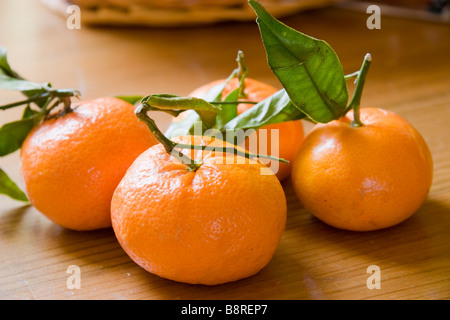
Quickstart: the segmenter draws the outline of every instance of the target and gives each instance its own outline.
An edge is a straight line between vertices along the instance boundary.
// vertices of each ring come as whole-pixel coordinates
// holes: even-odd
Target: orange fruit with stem
[[[258,144],[255,153],[277,154],[277,157],[287,160],[290,163],[282,163],[272,166],[270,160],[265,164],[276,169],[275,175],[282,181],[290,174],[295,157],[300,147],[304,134],[304,129],[301,120],[294,121],[289,121],[268,125],[256,130]],[[276,88],[270,85],[248,77],[244,81],[244,92],[245,100],[253,102],[259,102],[267,98],[278,91]],[[223,79],[211,82],[194,90],[190,95],[191,96],[202,98],[210,89],[227,81]],[[226,96],[239,86],[239,78],[233,78],[227,84],[222,92],[222,96]],[[238,116],[253,106],[252,104],[242,103],[237,106]],[[266,141],[260,149],[260,130],[267,130]],[[278,141],[272,142],[272,130],[278,130]],[[247,150],[250,147],[247,140],[244,146]],[[278,150],[272,150],[272,146],[278,147]]]
[[[355,92],[345,116],[327,123],[317,124],[306,137],[294,162],[292,173],[293,187],[300,201],[309,212],[326,223],[337,228],[355,231],[371,231],[391,227],[404,221],[416,212],[426,199],[432,184],[433,164],[431,153],[425,141],[418,131],[406,120],[395,113],[378,108],[360,108],[360,101],[366,75],[371,62],[371,55],[367,54],[357,77]]]
[[[110,203],[114,191],[128,168],[137,156],[156,143],[148,128],[138,120],[134,114],[134,106],[121,100],[110,97],[83,102],[71,107],[72,112],[45,120],[32,129],[26,138],[21,149],[22,174],[29,199],[32,205],[58,225],[75,230],[92,230],[111,226]]]
[[[426,143],[420,134],[405,119],[394,113],[376,108],[362,108],[360,117],[364,126],[352,128],[353,112],[342,118],[326,124],[318,124],[307,136],[295,161],[292,174],[294,189],[304,207],[319,219],[335,227],[355,231],[368,231],[391,227],[407,219],[418,210],[426,198],[432,184],[433,167],[431,154]]]
[[[222,148],[235,148],[235,146],[214,137],[182,136],[169,140],[156,134],[162,143],[155,145],[139,156],[128,170],[113,195],[111,209],[112,225],[118,241],[133,261],[146,270],[161,277],[180,282],[195,284],[215,285],[238,280],[254,275],[267,265],[276,250],[286,223],[286,201],[283,189],[278,179],[265,165],[237,154],[227,153]],[[166,146],[174,144],[183,147],[176,156]],[[189,149],[193,144],[209,150]],[[191,162],[186,162],[180,155]]]

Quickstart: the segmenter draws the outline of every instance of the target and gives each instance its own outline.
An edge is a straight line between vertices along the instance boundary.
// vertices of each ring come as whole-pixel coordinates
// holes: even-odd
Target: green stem
[[[224,152],[230,153],[241,156],[251,159],[258,158],[264,158],[266,159],[278,161],[284,163],[290,163],[287,160],[268,155],[263,155],[250,153],[246,151],[242,151],[238,149],[233,147],[203,146],[199,145],[181,144],[176,144],[175,147],[178,148],[186,148],[200,150]]]
[[[372,58],[369,52],[365,57],[362,65],[360,71],[357,72],[356,85],[355,91],[353,96],[348,107],[347,106],[347,111],[353,108],[354,115],[354,119],[351,123],[351,127],[359,127],[364,126],[360,119],[360,106],[362,93],[365,81],[366,76],[370,66]]]
[[[242,151],[232,147],[216,147],[185,144],[176,143],[167,138],[159,129],[156,124],[155,121],[148,116],[148,111],[155,110],[155,107],[150,106],[144,101],[135,109],[135,113],[138,118],[147,125],[153,135],[163,146],[168,154],[173,155],[173,150],[179,148],[203,150],[226,152],[252,159],[253,158],[263,158],[278,161],[285,163],[289,163],[289,161],[268,155],[262,155],[250,153],[246,151]],[[180,151],[177,150],[177,154],[181,161],[189,167],[192,172],[198,170],[202,163],[192,159],[185,155]]]
[[[71,107],[71,102],[70,98],[66,97],[66,98],[61,99],[64,105],[63,112],[62,110],[62,115],[67,115],[69,113],[73,112],[73,109]]]
[[[245,101],[238,100],[240,101],[208,101],[210,104],[215,105],[232,104],[242,104],[240,103],[247,104],[256,104],[259,102],[248,101],[243,100]]]
[[[165,149],[167,153],[172,155],[172,153],[176,146],[176,144],[165,136],[159,129],[156,124],[154,120],[149,117],[147,113],[149,111],[149,107],[144,104],[140,104],[135,111],[136,116],[148,126],[151,132],[158,141],[162,144]],[[185,164],[189,167],[191,171],[195,171],[199,168],[201,164],[184,155],[182,152],[178,151],[178,157],[180,157]]]
[[[23,105],[27,105],[31,103],[37,103],[40,101],[51,101],[58,98],[59,103],[63,102],[65,106],[64,112],[71,112],[70,105],[70,97],[79,97],[80,93],[76,90],[68,89],[63,89],[59,90],[43,85],[42,87],[44,91],[28,98],[28,99],[1,106],[0,105],[0,110],[5,110],[19,106]]]
[[[47,93],[44,93],[35,97],[32,97],[28,99],[13,103],[6,105],[0,106],[0,110],[5,110],[22,105],[25,105],[47,97],[51,94]]]
[[[238,68],[236,70],[235,68],[235,73],[238,78],[240,83],[239,86],[239,93],[238,97],[243,98],[247,98],[246,94],[244,93],[245,87],[245,78],[247,77],[248,71],[247,67],[245,63],[244,54],[240,49],[236,60],[238,64]]]
[[[349,80],[349,79],[357,77],[359,75],[360,71],[359,70],[353,73],[348,75],[346,75],[344,76],[345,80]]]
[[[246,101],[214,101],[208,102],[202,99],[190,98],[184,98],[169,94],[162,94],[158,95],[151,95],[143,98],[135,111],[136,116],[147,125],[154,136],[163,146],[168,154],[173,155],[173,151],[178,148],[216,151],[231,153],[248,158],[264,158],[285,163],[289,161],[268,155],[264,155],[254,154],[231,147],[224,148],[186,144],[177,144],[166,137],[158,128],[154,120],[148,116],[148,111],[162,111],[176,116],[180,113],[186,110],[193,110],[198,113],[203,122],[211,116],[217,117],[216,105],[246,103],[256,104],[256,102]],[[244,60],[244,54],[240,50],[237,57],[238,67],[230,74],[225,83],[227,83],[236,76],[239,80],[239,93],[238,97],[245,97],[244,93],[245,85],[244,81],[248,73]],[[203,163],[192,159],[183,154],[182,152],[177,150],[178,154],[182,162],[186,164],[192,171],[196,171]]]
[[[247,76],[248,72],[247,66],[246,66],[244,57],[244,53],[240,50],[239,49],[237,58],[236,60],[238,64],[238,68],[234,71],[236,71],[236,76],[239,78],[244,78]]]

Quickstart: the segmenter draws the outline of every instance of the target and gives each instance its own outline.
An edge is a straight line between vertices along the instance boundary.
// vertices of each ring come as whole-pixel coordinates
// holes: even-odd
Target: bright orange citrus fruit
[[[73,112],[57,118],[45,120],[31,131],[24,142],[21,151],[22,172],[28,196],[32,205],[54,222],[66,228],[77,230],[92,230],[111,226],[110,211],[110,204],[113,192],[128,168],[137,156],[156,143],[148,128],[134,115],[134,106],[116,98],[102,98],[81,103],[73,108]]]
[[[397,114],[377,108],[361,108],[361,117],[362,127],[353,127],[349,124],[353,118],[352,112],[340,119],[324,124],[319,124],[307,135],[294,163],[292,178],[294,189],[304,207],[315,216],[326,223],[338,228],[356,231],[367,231],[390,227],[403,221],[415,213],[426,199],[432,183],[433,167],[431,154],[427,145],[423,138],[413,126]]]
[[[196,171],[189,170],[188,166],[168,155],[162,145],[158,144],[149,149],[137,158],[126,174],[114,193],[111,210],[113,227],[118,240],[125,251],[137,264],[148,271],[161,277],[184,283],[213,285],[234,281],[254,275],[268,264],[276,250],[286,223],[286,200],[282,186],[274,174],[263,164],[238,156],[226,155],[219,151],[199,151],[183,150],[192,158],[203,163]],[[178,143],[223,147],[232,145],[212,137],[185,136],[171,139]],[[265,175],[261,175],[261,170],[266,171]]]
[[[303,125],[300,119],[295,121],[289,121],[270,125],[262,127],[261,129],[267,130],[267,146],[261,149],[253,150],[258,153],[273,154],[271,137],[272,130],[278,130],[278,142],[274,145],[278,146],[278,157],[289,161],[288,164],[279,162],[277,165],[272,165],[270,161],[266,161],[268,166],[274,168],[277,177],[281,180],[285,179],[290,174],[295,157],[303,140],[304,132]],[[254,102],[259,102],[267,98],[278,91],[275,87],[251,78],[245,78],[245,85],[244,94],[247,98],[243,99]],[[201,98],[212,88],[227,80],[224,79],[211,82],[194,90],[190,95]],[[226,86],[222,93],[224,97],[239,86],[239,79],[233,78]],[[238,114],[241,114],[254,105],[242,103],[238,105]],[[260,131],[257,129],[258,141]],[[247,143],[244,147],[248,148]]]

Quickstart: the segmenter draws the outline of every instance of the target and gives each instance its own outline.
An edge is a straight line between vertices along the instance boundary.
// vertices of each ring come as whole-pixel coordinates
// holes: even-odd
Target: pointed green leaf
[[[220,109],[220,107],[215,106],[204,100],[199,98],[193,97],[182,97],[170,94],[159,94],[148,96],[142,99],[141,103],[145,103],[153,109],[163,111],[175,111],[194,110],[200,117],[202,121],[208,128],[212,128],[215,124],[216,116]]]
[[[216,124],[217,129],[221,129],[226,123],[230,121],[238,115],[237,108],[238,103],[222,103],[224,104],[220,104],[220,110],[217,115]],[[238,101],[241,92],[241,88],[236,88],[236,89],[230,92],[224,100],[224,102],[229,102]]]
[[[288,95],[284,89],[283,89],[262,101],[230,121],[222,128],[226,130],[253,129],[258,129],[264,126],[281,122],[303,119],[307,116],[292,103]]]
[[[169,126],[165,132],[164,135],[170,139],[178,136],[189,135],[194,134],[194,128],[197,123],[202,129],[202,133],[209,129],[205,127],[202,122],[199,115],[193,110],[188,110],[182,113],[182,119],[173,121]]]
[[[0,129],[0,156],[4,156],[14,152],[21,148],[22,144],[26,137],[33,127],[35,123],[34,118],[27,117],[21,120],[16,121],[3,125]]]
[[[3,89],[10,90],[23,91],[38,90],[42,90],[42,85],[32,82],[25,80],[18,79],[12,78],[8,76],[0,74],[0,88]]]
[[[348,93],[342,66],[335,52],[326,42],[310,37],[287,26],[270,15],[258,1],[250,0],[249,3],[255,11],[258,16],[257,20],[266,52],[269,66],[285,88],[292,102],[314,121],[319,122],[327,122],[341,117],[345,112],[348,97]]]
[[[16,72],[11,69],[7,60],[7,49],[3,47],[0,47],[0,74],[3,74],[9,77],[18,79],[22,79]]]
[[[201,123],[201,119],[197,112],[192,110],[184,111],[182,120],[172,122],[169,126],[165,133],[166,136],[170,138],[181,135],[194,134],[194,128],[197,123]],[[217,102],[222,101],[222,93],[229,81],[236,76],[236,70],[234,70],[225,81],[214,86],[207,91],[202,97],[197,97],[211,102]],[[233,105],[227,106],[223,105],[216,107],[219,109],[216,114],[215,125],[219,127],[223,126],[227,121],[231,120],[231,115],[236,114],[237,116],[237,105],[235,106],[236,112],[232,109]],[[226,98],[227,101],[231,101],[234,97],[235,93],[231,92]],[[204,133],[209,127],[202,123],[201,126]]]
[[[32,90],[37,90],[42,89],[42,85],[36,83],[30,82],[24,79],[15,72],[10,66],[7,60],[7,51],[5,47],[0,47],[0,88],[11,90],[23,91]]]
[[[12,198],[13,199],[25,202],[28,202],[28,199],[26,195],[8,176],[1,168],[0,170],[0,194],[3,194],[8,196]]]
[[[28,104],[25,108],[23,113],[22,115],[22,119],[27,119],[35,117],[38,117],[36,116],[40,113],[38,111],[31,109],[30,105]]]
[[[143,97],[143,96],[136,95],[133,95],[129,96],[117,96],[115,97],[126,102],[130,103],[130,104],[134,105],[141,101]]]

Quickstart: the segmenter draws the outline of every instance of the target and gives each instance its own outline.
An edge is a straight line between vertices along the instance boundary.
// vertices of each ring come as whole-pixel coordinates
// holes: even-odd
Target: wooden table
[[[341,231],[328,226],[314,218],[299,205],[288,180],[283,183],[288,201],[288,217],[286,230],[273,260],[257,275],[241,281],[213,287],[182,284],[163,279],[148,273],[131,261],[118,244],[111,229],[91,232],[77,232],[66,230],[52,223],[33,208],[0,195],[0,299],[450,299],[450,30],[449,25],[382,16],[380,31],[366,29],[367,14],[335,8],[304,12],[284,19],[288,25],[329,42],[339,55],[347,74],[358,70],[366,52],[371,52],[373,60],[363,95],[363,107],[383,107],[405,117],[420,131],[431,148],[435,165],[434,182],[427,201],[415,215],[400,225],[381,231],[362,233]],[[25,77],[38,82],[50,81],[55,87],[80,88],[85,99],[117,94],[146,94],[167,92],[183,95],[202,84],[228,75],[235,66],[235,59],[238,49],[244,50],[251,76],[279,87],[279,83],[268,68],[256,24],[252,22],[223,24],[214,26],[171,29],[103,28],[94,29],[82,26],[81,30],[67,30],[64,19],[50,12],[35,0],[5,0],[0,2],[0,45],[8,47],[10,64]],[[0,159],[0,165],[20,186],[18,152]],[[372,265],[379,266],[381,273],[381,289],[368,289],[366,282],[370,275],[366,269]],[[69,265],[79,266],[81,271],[81,289],[71,289],[67,287]],[[0,124],[18,117],[20,110],[1,112]],[[18,94],[1,91],[0,103],[12,102]],[[171,118],[158,114],[157,119],[163,129]]]

